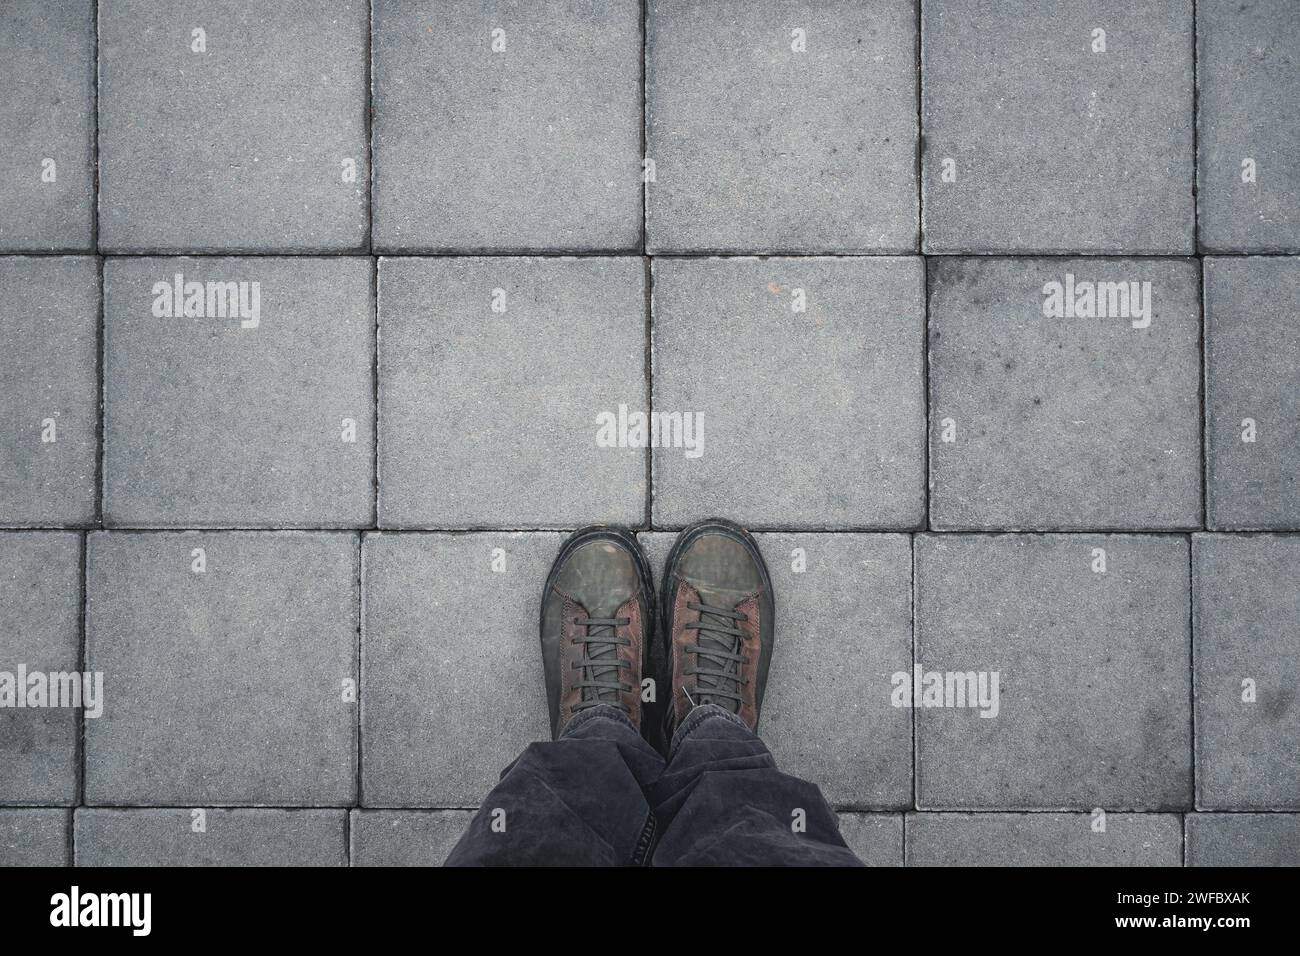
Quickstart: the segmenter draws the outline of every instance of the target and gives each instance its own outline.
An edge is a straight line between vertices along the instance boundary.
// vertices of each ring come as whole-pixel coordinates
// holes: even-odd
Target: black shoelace
[[[573,685],[579,692],[580,702],[573,707],[574,713],[602,704],[611,704],[627,714],[630,708],[622,700],[622,694],[632,689],[619,679],[621,669],[630,665],[628,661],[618,659],[618,646],[630,645],[631,640],[617,636],[617,628],[629,625],[631,618],[593,618],[574,617],[575,626],[586,628],[586,636],[573,636],[572,641],[583,646],[582,657],[571,666],[582,671],[580,680]]]
[[[740,690],[749,681],[740,676],[740,667],[749,660],[740,652],[741,642],[746,635],[735,624],[747,622],[748,616],[735,610],[691,602],[687,604],[688,609],[700,611],[700,620],[686,623],[686,629],[697,631],[697,643],[684,647],[686,653],[695,655],[695,664],[687,666],[684,676],[695,676],[695,695],[686,692],[693,705],[713,703],[738,713],[743,702]]]

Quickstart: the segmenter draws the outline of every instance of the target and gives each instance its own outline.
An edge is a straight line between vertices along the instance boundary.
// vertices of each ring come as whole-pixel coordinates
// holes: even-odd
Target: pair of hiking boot
[[[546,582],[541,609],[541,639],[552,734],[557,739],[574,715],[596,706],[609,705],[621,711],[653,744],[665,751],[675,729],[695,706],[711,704],[727,709],[755,731],[759,718],[773,647],[774,602],[771,582],[764,560],[753,538],[737,524],[712,518],[684,529],[673,546],[664,570],[658,616],[653,578],[648,560],[633,535],[617,528],[593,527],[578,531],[564,543]]]

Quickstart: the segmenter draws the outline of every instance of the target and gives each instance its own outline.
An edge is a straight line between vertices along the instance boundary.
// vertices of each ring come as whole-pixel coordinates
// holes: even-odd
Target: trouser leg
[[[603,705],[580,712],[568,723],[558,740],[531,744],[503,773],[497,786],[491,791],[445,864],[451,866],[494,865],[563,865],[616,866],[644,862],[656,829],[643,790],[663,773],[663,760],[619,709]]]
[[[659,779],[647,789],[647,797],[662,833],[653,855],[652,865],[821,865],[862,866],[843,841],[836,816],[815,785],[781,772],[762,741],[731,713],[710,704],[692,710],[675,733],[667,765]]]

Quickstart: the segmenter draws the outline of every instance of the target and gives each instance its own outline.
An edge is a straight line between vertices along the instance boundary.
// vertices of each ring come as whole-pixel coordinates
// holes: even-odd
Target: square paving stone
[[[793,7],[775,0],[650,0],[647,6],[646,73],[646,135],[655,178],[647,184],[647,243],[652,252],[912,252],[918,241],[916,8],[914,0],[816,0]]]
[[[111,809],[79,809],[75,816],[75,849],[77,866],[285,866],[347,866],[346,810],[233,809],[182,808],[129,810]]]
[[[1188,541],[1184,536],[1088,535],[922,535],[915,538],[916,662],[921,692],[916,710],[918,807],[925,809],[1170,810],[1190,807],[1192,795]],[[904,702],[915,697],[904,688],[899,695]]]
[[[1192,813],[1185,816],[1186,829],[1187,863],[1191,866],[1300,866],[1300,814],[1252,813]]]
[[[1182,822],[1179,814],[1105,814],[1103,830],[1093,829],[1103,821],[1092,813],[914,813],[907,816],[907,856],[909,866],[1112,866],[1182,866]]]
[[[841,834],[848,845],[864,864],[875,867],[895,867],[903,865],[903,814],[840,813],[838,817]]]
[[[0,867],[32,867],[69,866],[71,862],[71,811],[64,809],[0,809]]]
[[[1185,254],[1194,251],[1193,0],[1013,0],[993,5],[975,0],[923,0],[922,208],[924,252],[965,252]]]
[[[375,0],[373,37],[375,189],[374,242],[383,251],[607,251],[640,248],[642,229],[641,7],[637,0],[563,0],[486,6],[477,0]]]
[[[1197,803],[1198,809],[1300,809],[1300,761],[1296,756],[1300,736],[1300,587],[1300,536],[1262,536],[1198,535],[1194,537],[1195,665]]]
[[[0,257],[0,373],[0,515],[0,525],[87,525],[95,520],[97,436],[99,399],[97,393],[99,286],[98,268],[93,258]]]
[[[681,440],[653,450],[654,521],[660,527],[678,527],[717,514],[759,527],[911,529],[924,521],[923,264],[918,258],[742,259],[659,259],[653,265],[654,413],[692,417],[695,442],[683,426]]]
[[[1199,238],[1204,252],[1300,251],[1300,152],[1296,147],[1296,131],[1300,126],[1300,7],[1293,0],[1197,0],[1197,15]]]
[[[104,521],[108,525],[142,527],[358,527],[373,522],[373,363],[375,332],[372,263],[364,258],[321,259],[235,258],[113,259],[105,265],[105,332]]]
[[[474,816],[470,810],[400,811],[355,811],[351,812],[351,866],[441,866],[464,834]]]
[[[758,732],[782,770],[820,786],[827,801],[839,809],[901,809],[912,804],[912,719],[909,711],[891,705],[892,675],[911,671],[911,563],[908,538],[903,535],[832,534],[757,534],[773,583],[776,612],[773,658]],[[674,534],[640,534],[659,586]]]
[[[9,0],[0,6],[0,88],[6,91],[0,103],[0,230],[0,251],[90,251],[94,245],[95,172],[93,123],[96,67],[94,5],[90,0],[71,0],[54,4],[39,0]]]
[[[379,264],[379,474],[379,522],[382,527],[451,528],[506,526],[571,528],[593,523],[641,524],[645,517],[646,451],[627,442],[602,444],[602,417],[643,412],[647,396],[645,346],[645,266],[636,258],[484,258],[384,259]]]
[[[79,674],[81,602],[81,543],[79,534],[63,532],[0,532],[0,667],[0,804],[71,804],[77,801],[79,710],[65,704],[82,702]],[[70,702],[63,695],[67,692],[76,695]]]
[[[1226,529],[1300,529],[1300,343],[1300,258],[1214,258],[1205,259],[1205,316],[1207,503],[1209,527]]]
[[[363,544],[364,600],[362,651],[362,803],[369,807],[474,808],[497,782],[500,773],[531,742],[550,739],[538,629],[539,602],[546,575],[565,536],[557,534],[367,534]]]
[[[238,0],[181,0],[161,8],[152,0],[117,0],[101,6],[99,20],[99,101],[100,249],[115,252],[302,252],[364,249],[367,243],[369,190],[367,65],[368,5],[364,0],[282,0],[272,5],[251,6]]]
[[[152,806],[347,805],[355,800],[358,597],[358,540],[352,534],[289,532],[136,533],[96,532],[88,537],[86,640],[87,669],[104,672],[104,715],[86,722],[86,804]]]
[[[1195,261],[1142,259],[929,259],[930,525],[937,530],[1153,530],[1193,528],[1201,525],[1201,436],[1198,267]]]

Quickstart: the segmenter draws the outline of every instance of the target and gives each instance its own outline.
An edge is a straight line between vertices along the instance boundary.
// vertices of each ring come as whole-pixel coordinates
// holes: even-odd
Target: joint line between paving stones
[[[375,172],[373,122],[374,110],[373,44],[374,28],[374,7],[373,0],[367,0],[367,27],[365,47],[365,62],[363,67],[365,98],[363,122],[364,128],[364,136],[367,152],[367,233],[365,245],[366,251],[373,256],[374,252],[374,220]]]

